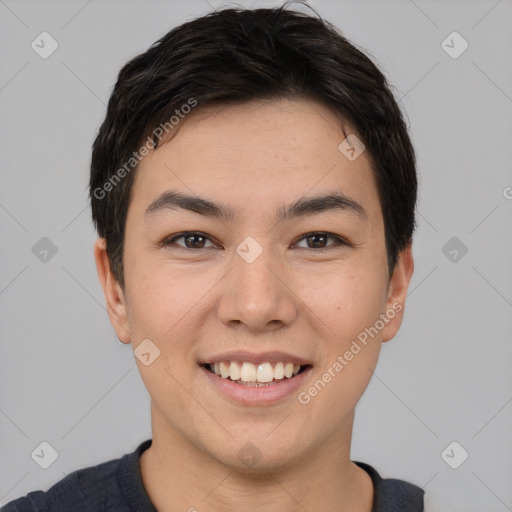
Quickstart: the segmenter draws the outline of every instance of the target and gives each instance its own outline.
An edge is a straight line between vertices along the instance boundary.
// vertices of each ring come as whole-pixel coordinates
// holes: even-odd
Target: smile
[[[290,379],[306,369],[310,365],[301,365],[290,362],[264,362],[260,364],[254,364],[250,362],[230,361],[222,361],[224,362],[206,364],[205,367],[211,372],[223,379],[228,379],[237,384],[253,387],[270,386],[275,385],[285,379]]]

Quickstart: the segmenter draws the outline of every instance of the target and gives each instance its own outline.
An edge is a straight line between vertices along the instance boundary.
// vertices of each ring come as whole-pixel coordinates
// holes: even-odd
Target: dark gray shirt
[[[52,486],[47,492],[39,491],[30,492],[26,496],[10,502],[2,508],[0,512],[157,512],[150,500],[144,487],[139,464],[140,455],[150,447],[153,440],[149,439],[140,444],[134,452],[125,455],[121,458],[113,460],[73,472]],[[423,501],[424,491],[411,483],[395,479],[384,479],[369,465],[359,462],[354,462],[368,473],[372,480],[374,488],[374,500],[372,512],[423,512]]]

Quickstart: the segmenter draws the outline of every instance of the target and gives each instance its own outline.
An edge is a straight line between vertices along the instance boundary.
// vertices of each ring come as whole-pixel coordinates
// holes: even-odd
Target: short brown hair
[[[317,100],[329,107],[340,119],[357,131],[370,155],[384,220],[389,271],[393,270],[399,253],[411,242],[414,229],[417,182],[414,151],[401,112],[384,75],[368,57],[351,43],[331,24],[317,16],[291,10],[283,7],[254,9],[231,8],[215,11],[174,28],[143,53],[129,61],[121,70],[109,101],[106,116],[93,145],[90,179],[90,194],[93,220],[100,236],[106,239],[107,251],[115,277],[124,287],[123,266],[124,231],[132,184],[138,161],[134,155],[145,135],[166,122],[192,99],[200,106],[239,103],[257,99],[285,97],[302,97]],[[153,135],[152,140],[155,148],[159,142]]]

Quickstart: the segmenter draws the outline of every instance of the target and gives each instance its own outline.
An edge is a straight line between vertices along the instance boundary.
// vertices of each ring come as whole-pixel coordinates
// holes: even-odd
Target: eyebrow
[[[312,197],[304,197],[291,204],[279,208],[276,213],[275,218],[277,222],[301,216],[307,216],[333,210],[345,210],[356,214],[364,219],[368,219],[368,215],[360,203],[341,193],[336,192],[325,195]],[[198,214],[213,218],[218,218],[226,221],[233,220],[236,216],[234,210],[228,206],[216,203],[210,200],[177,192],[178,191],[169,190],[163,193],[150,204],[146,210],[144,216],[151,215],[161,211],[181,209],[191,211]]]

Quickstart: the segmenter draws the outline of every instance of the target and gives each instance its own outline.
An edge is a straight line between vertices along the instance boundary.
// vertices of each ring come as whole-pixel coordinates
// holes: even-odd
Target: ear
[[[410,243],[405,249],[401,251],[398,258],[389,284],[385,315],[388,320],[382,332],[382,342],[390,341],[397,333],[402,323],[407,292],[414,268],[414,264],[412,252],[412,246]]]
[[[131,342],[130,333],[127,317],[127,308],[124,293],[114,275],[112,271],[106,248],[106,242],[104,238],[99,238],[96,242],[94,248],[94,253],[99,280],[103,289],[106,302],[107,310],[110,320],[120,341],[127,344]]]

